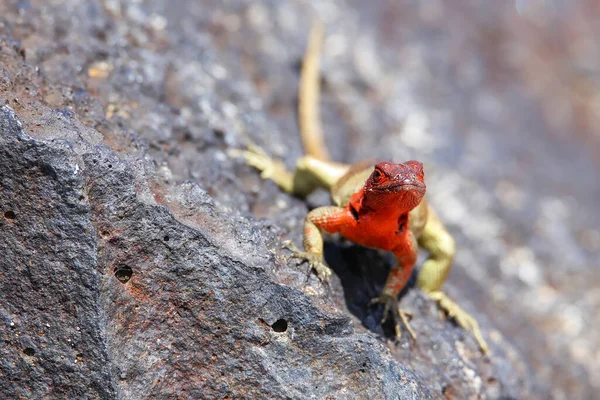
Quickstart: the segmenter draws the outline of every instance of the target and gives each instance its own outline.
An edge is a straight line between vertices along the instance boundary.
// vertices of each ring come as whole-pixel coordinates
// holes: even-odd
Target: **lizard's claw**
[[[411,313],[405,311],[398,306],[398,301],[395,297],[384,294],[371,300],[370,305],[380,304],[384,304],[383,316],[381,321],[382,325],[387,319],[390,314],[394,324],[395,334],[398,339],[402,336],[400,327],[400,323],[402,323],[414,341],[416,339],[416,335],[410,326],[408,321],[412,317]]]
[[[266,179],[270,179],[278,175],[287,173],[285,166],[281,161],[274,159],[267,155],[263,149],[257,145],[253,144],[249,144],[246,150],[233,149],[228,152],[233,157],[239,157],[244,159],[247,165],[251,166],[261,171],[261,178]]]
[[[489,352],[489,348],[483,336],[476,320],[443,292],[439,291],[435,291],[428,294],[430,297],[438,302],[440,308],[446,312],[448,316],[456,321],[456,323],[464,329],[473,333],[474,337],[483,353],[486,354]]]
[[[273,181],[287,193],[292,193],[294,185],[294,175],[287,170],[285,165],[281,160],[275,159],[267,155],[262,148],[254,144],[249,144],[246,150],[232,149],[229,152],[230,157],[236,157],[243,158],[247,165],[255,168],[260,171],[260,175],[262,179],[269,179]]]
[[[317,254],[301,250],[296,247],[294,243],[290,241],[286,241],[283,245],[292,251],[291,258],[303,260],[307,262],[310,268],[314,270],[321,281],[327,282],[332,272],[330,268],[324,264],[322,256]]]

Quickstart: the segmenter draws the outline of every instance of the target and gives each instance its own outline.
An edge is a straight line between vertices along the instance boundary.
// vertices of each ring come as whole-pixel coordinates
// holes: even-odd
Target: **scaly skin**
[[[419,246],[429,252],[429,256],[421,268],[417,278],[417,286],[437,302],[439,306],[463,328],[472,332],[482,352],[487,353],[489,349],[481,333],[477,321],[440,290],[450,271],[455,250],[454,241],[424,197],[426,188],[422,163],[415,161],[401,163],[379,162],[364,162],[351,165],[336,163],[326,160],[327,152],[324,148],[317,110],[318,88],[318,51],[320,47],[321,25],[315,23],[305,58],[300,87],[299,102],[300,124],[304,145],[309,154],[297,160],[295,172],[287,171],[281,161],[272,159],[260,148],[253,146],[245,151],[236,151],[236,155],[244,157],[248,164],[260,170],[262,178],[274,180],[285,192],[304,197],[320,186],[329,189],[334,205],[314,209],[307,214],[304,224],[303,243],[304,251],[296,250],[294,256],[306,260],[322,280],[326,280],[332,273],[323,260],[323,240],[321,232],[338,233],[360,245],[392,252],[398,263],[391,269],[381,295],[372,301],[384,305],[383,323],[389,314],[393,317],[397,337],[401,332],[398,324],[403,323],[414,339],[415,334],[407,323],[407,313],[398,307],[397,296],[406,285],[413,271]]]

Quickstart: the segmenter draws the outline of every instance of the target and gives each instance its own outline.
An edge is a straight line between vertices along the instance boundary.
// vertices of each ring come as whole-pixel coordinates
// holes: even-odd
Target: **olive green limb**
[[[437,301],[441,309],[442,309],[447,313],[449,317],[454,319],[459,326],[468,331],[472,332],[474,337],[483,353],[486,354],[489,352],[489,347],[482,334],[479,326],[476,320],[443,292],[441,291],[436,291],[428,293],[431,298]]]
[[[230,156],[243,158],[247,165],[251,166],[257,169],[261,172],[261,178],[265,179],[269,179],[273,181],[283,190],[288,193],[293,193],[294,189],[294,174],[287,170],[285,164],[280,160],[272,158],[266,154],[263,149],[256,145],[252,144],[247,146],[247,150],[234,149],[229,151]]]
[[[247,150],[233,150],[229,153],[235,157],[240,157],[244,158],[247,164],[259,170],[263,179],[269,179],[273,181],[283,190],[288,193],[303,197],[307,196],[318,187],[322,187],[328,189],[344,175],[349,167],[348,165],[320,160],[310,156],[304,156],[298,159],[296,165],[294,172],[287,170],[285,165],[282,160],[269,157],[263,149],[255,145],[249,145]]]
[[[322,253],[314,253],[298,249],[292,241],[286,241],[284,246],[288,248],[292,251],[291,258],[299,259],[299,260],[307,262],[308,266],[313,270],[314,270],[321,281],[326,282],[331,275],[331,270],[324,262]]]
[[[429,206],[428,213],[428,217],[422,233],[418,240],[419,246],[429,252],[429,256],[426,260],[421,268],[417,281],[417,285],[424,291],[429,292],[440,290],[450,271],[455,251],[455,244],[454,240],[444,227],[433,209]]]
[[[429,207],[428,214],[428,218],[422,234],[418,241],[420,246],[429,252],[429,256],[423,265],[417,278],[417,285],[433,299],[438,302],[440,308],[456,321],[459,326],[468,331],[472,332],[482,351],[486,353],[490,350],[483,337],[477,321],[443,292],[441,290],[441,286],[445,281],[451,268],[453,259],[455,252],[455,244],[453,239],[442,224],[433,209]]]
[[[327,280],[331,274],[330,268],[326,266],[323,260],[323,238],[321,233],[321,229],[331,232],[336,230],[340,222],[344,215],[344,209],[339,207],[331,206],[326,206],[315,209],[308,213],[305,219],[303,230],[303,251],[299,250],[292,245],[288,244],[293,253],[291,257],[306,260],[311,268],[314,269],[318,276],[323,280]]]
[[[344,176],[350,167],[349,165],[335,162],[320,160],[314,157],[308,155],[302,157],[297,160],[294,181],[313,180],[317,182],[318,186],[329,189]]]

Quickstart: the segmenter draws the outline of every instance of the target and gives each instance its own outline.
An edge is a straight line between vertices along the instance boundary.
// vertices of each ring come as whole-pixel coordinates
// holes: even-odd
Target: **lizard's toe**
[[[401,309],[398,304],[398,300],[394,297],[384,294],[371,300],[370,305],[381,304],[384,306],[381,324],[385,323],[389,315],[392,318],[396,337],[400,338],[402,335],[400,324],[404,325],[405,328],[413,339],[416,339],[416,335],[409,323],[409,320],[412,316],[412,314]]]
[[[310,263],[311,268],[316,272],[319,278],[323,281],[327,281],[331,275],[332,273],[331,269],[322,262],[319,261],[317,262]]]
[[[322,257],[316,254],[305,251],[299,250],[292,241],[287,241],[283,243],[285,247],[291,250],[291,253],[290,257],[293,258],[298,259],[302,261],[306,261],[311,269],[315,271],[320,280],[324,282],[327,282],[332,273],[331,269],[323,263]]]
[[[229,151],[229,156],[237,158],[243,158],[246,164],[259,170],[263,179],[269,179],[280,169],[279,164],[277,161],[268,156],[264,150],[256,144],[250,143],[245,150],[233,149]]]
[[[430,297],[438,302],[439,307],[462,328],[472,333],[480,348],[483,354],[487,354],[489,351],[489,347],[482,334],[477,320],[464,310],[455,302],[447,296],[444,292],[437,291],[429,293]]]

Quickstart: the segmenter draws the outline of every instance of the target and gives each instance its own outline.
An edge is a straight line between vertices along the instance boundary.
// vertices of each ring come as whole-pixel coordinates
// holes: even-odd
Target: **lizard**
[[[423,164],[413,160],[402,163],[365,161],[350,165],[330,161],[324,142],[318,109],[320,85],[319,76],[319,57],[323,35],[322,25],[316,21],[311,29],[301,71],[298,99],[299,128],[306,154],[297,160],[294,171],[287,170],[282,160],[272,158],[256,145],[251,145],[245,150],[236,152],[249,165],[261,171],[261,178],[273,180],[284,192],[304,198],[320,186],[329,190],[333,205],[314,208],[305,217],[303,229],[303,251],[292,245],[293,257],[305,259],[321,280],[327,281],[332,271],[324,262],[322,232],[338,233],[355,243],[363,246],[392,252],[398,263],[392,267],[380,296],[373,299],[371,304],[384,304],[382,324],[392,315],[396,337],[401,337],[400,322],[404,325],[412,338],[417,339],[408,322],[409,313],[399,307],[398,296],[410,279],[416,262],[419,247],[429,253],[417,276],[416,285],[438,304],[440,308],[462,328],[472,333],[483,355],[490,351],[476,320],[440,289],[449,274],[456,249],[455,241],[425,198],[426,187]]]

